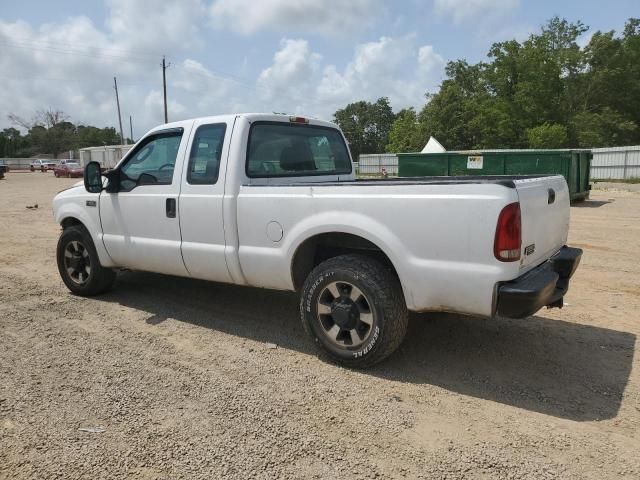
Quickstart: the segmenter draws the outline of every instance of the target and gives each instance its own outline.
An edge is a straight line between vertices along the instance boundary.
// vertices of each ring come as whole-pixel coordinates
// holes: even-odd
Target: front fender
[[[99,258],[100,262],[103,267],[112,267],[116,266],[106,250],[102,238],[102,230],[99,215],[99,195],[95,194],[88,194],[83,187],[81,195],[74,192],[75,188],[62,192],[55,197],[53,202],[54,216],[56,223],[62,225],[65,220],[70,219],[74,219],[80,222],[87,230],[91,236]],[[90,206],[89,202],[95,202],[95,206]]]

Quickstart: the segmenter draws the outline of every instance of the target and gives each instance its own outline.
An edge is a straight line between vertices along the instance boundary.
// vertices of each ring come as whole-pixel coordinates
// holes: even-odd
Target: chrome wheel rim
[[[340,348],[357,348],[367,341],[373,329],[374,316],[370,301],[357,286],[345,281],[336,281],[325,286],[318,296],[317,305],[317,316],[322,332],[329,341]]]
[[[91,272],[91,263],[89,253],[87,249],[81,241],[71,241],[66,245],[64,253],[64,267],[70,279],[76,284],[81,285],[87,282]]]

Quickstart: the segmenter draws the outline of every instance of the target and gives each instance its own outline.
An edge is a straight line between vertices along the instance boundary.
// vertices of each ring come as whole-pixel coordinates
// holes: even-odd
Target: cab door
[[[182,255],[186,267],[192,277],[219,282],[232,282],[225,258],[225,238],[223,216],[223,206],[225,182],[225,175],[232,125],[225,122],[214,122],[204,119],[195,121],[192,131],[192,137],[186,158],[179,204],[182,239]]]
[[[192,122],[184,122],[183,126],[154,132],[145,137],[116,169],[119,180],[118,192],[109,193],[109,187],[100,194],[100,216],[103,232],[103,242],[108,253],[116,265],[133,269],[183,276],[187,276],[188,272],[182,259],[178,201],[183,161]]]

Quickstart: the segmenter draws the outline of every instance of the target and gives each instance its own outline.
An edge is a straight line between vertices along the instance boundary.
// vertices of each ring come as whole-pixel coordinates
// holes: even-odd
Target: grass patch
[[[633,177],[635,178],[623,179],[592,179],[593,184],[594,183],[600,183],[604,182],[609,183],[615,183],[636,184],[640,184],[640,177]]]

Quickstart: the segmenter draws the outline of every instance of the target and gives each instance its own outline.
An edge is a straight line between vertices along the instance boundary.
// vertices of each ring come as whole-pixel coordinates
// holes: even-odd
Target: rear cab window
[[[329,127],[292,123],[259,121],[252,124],[250,131],[247,152],[246,173],[249,178],[297,177],[327,175],[350,174],[352,170],[351,162],[345,141],[337,129]]]

